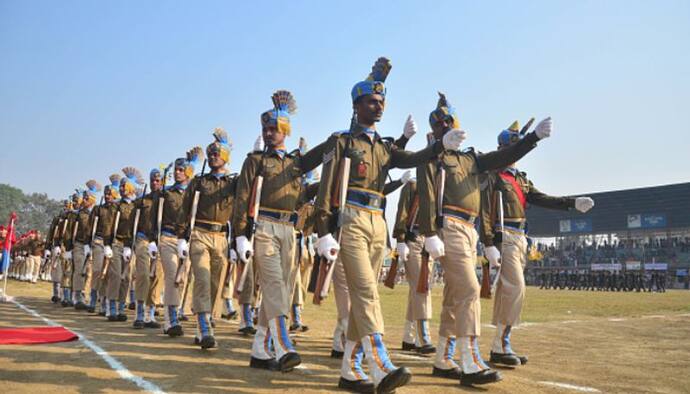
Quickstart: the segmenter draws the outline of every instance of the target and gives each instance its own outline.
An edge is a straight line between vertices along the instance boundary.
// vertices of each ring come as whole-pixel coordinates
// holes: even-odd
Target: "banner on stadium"
[[[659,228],[663,228],[667,226],[666,216],[662,214],[632,214],[628,216],[627,227],[631,229],[644,229]]]
[[[645,270],[665,271],[669,268],[667,263],[645,263],[644,266]]]
[[[625,263],[626,265],[626,269],[629,270],[639,270],[641,267],[641,262],[639,261],[630,261]]]
[[[560,233],[588,233],[592,231],[592,220],[589,218],[585,218],[583,219],[568,219],[559,221],[559,225]]]
[[[685,277],[683,276],[688,276],[688,269],[677,269],[676,272],[676,276],[680,276]]]
[[[591,270],[594,271],[619,271],[622,269],[622,265],[619,263],[609,264],[605,264],[598,263],[594,264],[591,264]]]

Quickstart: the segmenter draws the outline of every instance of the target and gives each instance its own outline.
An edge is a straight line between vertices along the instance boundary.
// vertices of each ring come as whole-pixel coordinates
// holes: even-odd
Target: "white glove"
[[[113,252],[111,246],[104,246],[104,256],[107,258],[112,258],[113,256]]]
[[[123,257],[124,261],[129,262],[132,256],[132,251],[130,247],[127,247],[123,248]]]
[[[584,213],[590,210],[594,205],[594,200],[589,197],[577,197],[575,200],[575,208],[580,212]]]
[[[46,259],[50,257],[51,253],[50,250],[46,249],[44,252],[44,258],[46,258]]]
[[[53,255],[56,257],[60,256],[61,252],[61,248],[59,246],[55,246],[53,249]]]
[[[330,262],[334,262],[337,258],[340,247],[338,243],[330,233],[318,239],[317,246],[318,254],[324,257]]]
[[[464,130],[454,129],[447,132],[443,137],[443,143],[444,149],[454,151],[459,149],[460,145],[466,138],[466,133]]]
[[[535,133],[540,140],[543,139],[550,137],[552,129],[552,122],[551,117],[548,117],[543,120],[539,122],[535,129]]]
[[[308,242],[307,241],[307,246],[308,252],[310,256],[315,256],[316,252],[314,248],[315,246],[315,242],[318,242],[318,240],[312,237],[311,236]]]
[[[69,260],[73,259],[72,258],[72,254],[71,249],[70,251],[66,251],[64,254],[64,259]]]
[[[398,242],[396,246],[396,250],[399,257],[403,262],[408,260],[409,254],[409,248],[405,242]]]
[[[411,113],[407,118],[404,126],[403,133],[403,134],[408,140],[417,133],[418,129],[416,123],[412,117]]]
[[[490,265],[492,268],[496,268],[500,267],[500,260],[501,254],[499,250],[494,246],[490,246],[486,248],[485,249],[484,254],[488,261],[489,261]]]
[[[188,242],[184,239],[178,239],[177,245],[178,257],[181,259],[186,259],[188,255],[189,249]]]
[[[236,264],[238,260],[238,255],[236,251],[234,249],[230,248],[229,251],[229,257],[230,261],[232,264]]]
[[[246,236],[240,236],[235,239],[236,245],[236,249],[240,259],[242,261],[245,263],[248,263],[254,252],[252,243],[248,239]]]
[[[84,253],[87,259],[89,258],[87,257],[91,255],[91,249],[90,245],[86,244],[84,246]]]
[[[403,174],[401,178],[401,181],[403,185],[404,185],[411,181],[412,179],[412,175],[410,170],[406,170]]]
[[[445,255],[444,244],[442,240],[436,235],[425,238],[424,247],[429,254],[432,259],[436,259]]]
[[[254,151],[263,151],[264,149],[264,143],[262,135],[259,135],[254,144]]]
[[[148,246],[148,252],[151,259],[155,259],[157,258],[158,250],[157,246],[155,242],[150,242]]]

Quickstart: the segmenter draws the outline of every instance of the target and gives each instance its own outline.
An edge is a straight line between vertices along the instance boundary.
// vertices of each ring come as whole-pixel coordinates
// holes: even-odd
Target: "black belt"
[[[462,219],[463,220],[471,224],[474,224],[477,218],[477,216],[472,215],[462,211],[448,207],[443,207],[443,214]]]
[[[386,198],[382,196],[376,194],[358,190],[348,190],[346,199],[348,203],[363,207],[377,210],[381,210],[385,209],[386,202]]]
[[[293,212],[282,212],[263,210],[259,209],[259,216],[263,216],[277,221],[288,223],[295,225],[298,217],[297,213]]]
[[[197,222],[196,221],[195,226],[201,229],[211,232],[223,233],[227,233],[228,231],[228,225],[226,224],[220,224],[201,222]]]

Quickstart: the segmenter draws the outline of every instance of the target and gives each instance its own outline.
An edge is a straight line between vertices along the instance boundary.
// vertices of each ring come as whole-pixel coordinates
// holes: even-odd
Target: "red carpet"
[[[78,339],[77,335],[61,326],[57,327],[47,326],[49,327],[33,327],[11,328],[0,328],[0,344],[37,344],[63,342],[72,341]]]

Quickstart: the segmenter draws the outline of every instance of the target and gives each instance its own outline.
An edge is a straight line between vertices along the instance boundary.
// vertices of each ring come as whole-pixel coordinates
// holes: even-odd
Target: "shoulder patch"
[[[335,149],[334,147],[331,151],[323,154],[322,163],[325,164],[332,160],[335,154]]]

